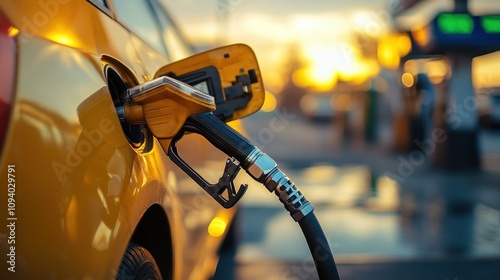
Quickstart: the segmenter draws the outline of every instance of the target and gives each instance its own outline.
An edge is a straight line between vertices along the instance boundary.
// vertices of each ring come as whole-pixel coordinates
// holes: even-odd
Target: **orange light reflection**
[[[20,31],[16,27],[12,26],[10,26],[7,31],[8,36],[10,37],[14,37],[18,35]]]

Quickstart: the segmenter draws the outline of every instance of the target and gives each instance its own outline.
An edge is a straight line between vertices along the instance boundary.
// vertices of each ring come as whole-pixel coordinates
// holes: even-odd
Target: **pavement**
[[[500,131],[481,131],[479,135],[482,165],[479,171],[450,172],[434,169],[431,164],[432,152],[420,158],[415,153],[397,154],[393,149],[390,126],[381,124],[379,128],[379,141],[374,144],[367,143],[355,136],[346,138],[335,123],[312,123],[296,115],[285,112],[258,113],[244,120],[244,125],[252,141],[272,157],[312,203],[334,253],[342,279],[497,279],[500,275],[500,144]],[[234,250],[222,255],[216,279],[237,280],[270,279],[318,279],[309,253],[299,228],[282,208],[275,197],[261,186],[250,182],[250,189],[241,201],[235,227],[238,243]]]

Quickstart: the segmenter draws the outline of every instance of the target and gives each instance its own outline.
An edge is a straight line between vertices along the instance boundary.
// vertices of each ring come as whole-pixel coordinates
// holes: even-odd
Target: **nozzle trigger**
[[[189,176],[213,198],[223,207],[227,209],[232,207],[239,201],[246,191],[249,185],[243,183],[237,191],[233,182],[239,171],[241,169],[239,161],[234,158],[228,158],[222,175],[216,184],[210,184],[198,173],[185,162],[179,155],[177,149],[176,144],[182,137],[184,133],[181,133],[173,139],[168,150],[168,155],[174,163],[178,166]]]

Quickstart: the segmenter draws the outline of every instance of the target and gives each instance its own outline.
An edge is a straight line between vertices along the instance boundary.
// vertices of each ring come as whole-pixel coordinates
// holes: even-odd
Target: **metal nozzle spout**
[[[142,105],[134,104],[127,103],[122,106],[120,106],[116,107],[116,112],[121,123],[122,122],[126,122],[130,124],[145,124],[146,122],[144,116]]]

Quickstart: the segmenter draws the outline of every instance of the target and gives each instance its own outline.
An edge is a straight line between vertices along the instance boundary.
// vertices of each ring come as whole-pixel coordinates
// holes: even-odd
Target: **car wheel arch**
[[[160,269],[163,279],[166,280],[173,279],[173,250],[171,226],[168,218],[163,208],[159,204],[154,204],[148,208],[136,226],[129,243],[135,243],[147,249],[153,256]]]

